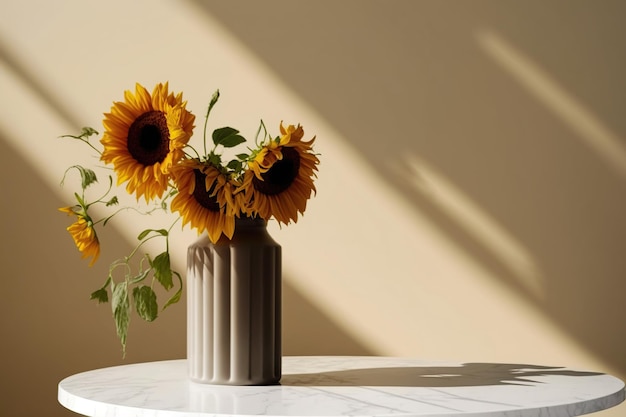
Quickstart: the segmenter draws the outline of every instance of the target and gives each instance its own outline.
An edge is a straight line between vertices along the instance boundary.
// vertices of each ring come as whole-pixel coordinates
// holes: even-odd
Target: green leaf
[[[244,161],[248,159],[249,155],[250,154],[237,154],[236,156],[239,160]]]
[[[81,134],[78,136],[81,137],[86,138],[93,135],[97,135],[100,133],[94,129],[90,127],[83,127],[81,130]]]
[[[83,189],[87,188],[90,185],[96,182],[97,182],[97,177],[94,171],[90,169],[82,167],[83,166],[78,166],[75,166],[79,171],[81,175],[81,185]]]
[[[108,302],[108,293],[107,288],[111,282],[111,276],[109,276],[101,288],[91,293],[90,299],[92,300],[96,300],[100,303],[104,303]]]
[[[235,135],[240,132],[239,131],[233,128],[229,127],[223,127],[221,128],[215,129],[212,134],[212,138],[215,145],[219,145],[223,142],[222,141],[229,137],[230,136]]]
[[[227,164],[227,168],[228,168],[234,171],[239,172],[242,168],[242,162],[238,160],[232,160]]]
[[[111,198],[106,204],[107,207],[114,205],[117,205],[119,203],[118,198],[119,197],[115,196]]]
[[[209,163],[210,164],[214,166],[220,166],[221,164],[221,157],[219,154],[211,153],[210,153],[207,160]]]
[[[70,138],[77,139],[85,141],[88,141],[88,137],[99,134],[96,130],[90,127],[84,127],[81,129],[81,133],[77,136],[73,135],[63,135],[59,137],[64,138]]]
[[[173,271],[174,275],[178,278],[179,282],[179,288],[177,292],[167,301],[163,308],[164,311],[167,307],[180,301],[182,293],[183,287],[183,282],[181,277],[179,273]]]
[[[133,288],[133,298],[135,302],[135,307],[137,312],[142,319],[149,322],[154,321],[157,317],[158,312],[157,297],[151,287],[145,285],[138,287]]]
[[[213,141],[215,145],[221,145],[228,148],[236,146],[241,143],[247,141],[242,136],[238,135],[239,131],[233,128],[229,127],[222,127],[214,130],[212,135]]]
[[[75,192],[74,195],[81,208],[86,206],[85,202],[84,201],[79,194]]]
[[[66,170],[64,175],[61,181],[61,185],[63,186],[67,175],[70,170],[74,169],[78,170],[81,176],[81,186],[83,190],[93,183],[98,181],[95,173],[92,169],[85,168],[79,165],[75,165],[70,167]]]
[[[139,234],[137,238],[139,240],[143,240],[152,230],[153,229],[146,229]]]
[[[154,270],[154,276],[167,291],[173,287],[172,272],[170,264],[170,259],[169,252],[164,252],[160,254],[154,259],[150,261],[150,264]]]
[[[155,232],[163,236],[167,236],[168,235],[168,231],[165,229],[146,229],[139,234],[137,238],[139,240],[143,240],[149,233],[154,232]]]
[[[246,140],[245,138],[239,135],[233,135],[228,137],[221,142],[221,145],[227,148],[231,148],[236,146],[247,141]]]
[[[90,299],[93,300],[97,300],[99,304],[100,303],[104,303],[108,302],[108,292],[105,288],[101,288],[91,293]]]
[[[117,334],[122,346],[124,354],[125,354],[127,335],[130,318],[130,306],[128,292],[127,282],[125,281],[113,286],[112,294],[112,307]]]

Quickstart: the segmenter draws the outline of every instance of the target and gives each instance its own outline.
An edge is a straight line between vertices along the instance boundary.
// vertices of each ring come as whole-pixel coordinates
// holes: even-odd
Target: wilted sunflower
[[[304,132],[300,125],[284,127],[281,122],[280,128],[281,136],[278,141],[272,140],[261,148],[253,160],[248,163],[249,168],[245,173],[241,189],[245,191],[247,205],[250,211],[257,214],[264,219],[268,219],[273,216],[278,222],[287,224],[292,220],[297,223],[298,213],[302,214],[306,208],[306,204],[312,193],[316,191],[313,181],[319,160],[312,150],[315,137],[307,142],[302,140]]]
[[[92,222],[90,218],[84,214],[75,211],[74,207],[63,207],[58,209],[70,215],[75,215],[78,217],[77,221],[68,227],[67,230],[72,237],[76,246],[81,253],[83,259],[90,257],[92,258],[89,264],[90,267],[95,263],[99,256],[100,252],[100,244]]]
[[[182,100],[182,93],[175,95],[168,92],[168,84],[158,84],[151,94],[137,82],[134,94],[127,90],[124,94],[125,102],[115,102],[109,113],[105,113],[103,124],[105,131],[101,140],[104,148],[100,159],[106,163],[113,163],[118,179],[118,185],[128,180],[126,188],[130,194],[136,193],[137,200],[143,195],[146,201],[162,196],[168,185],[169,173],[172,166],[184,156],[183,148],[191,138],[195,117],[186,108],[186,102]]]
[[[202,163],[196,159],[186,159],[172,168],[172,175],[178,191],[171,205],[171,209],[180,213],[184,225],[188,223],[200,233],[206,230],[211,241],[216,243],[222,233],[230,239],[233,235],[235,226],[235,215],[239,213],[239,196],[234,196],[235,184],[229,180],[215,167]]]

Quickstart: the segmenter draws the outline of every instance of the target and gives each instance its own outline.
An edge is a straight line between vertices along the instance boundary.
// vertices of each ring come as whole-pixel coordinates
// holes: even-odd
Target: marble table
[[[77,413],[94,417],[114,416],[119,417],[280,416],[372,416],[491,417],[566,417],[591,413],[618,405],[625,399],[624,382],[607,374],[557,367],[520,364],[437,362],[405,358],[320,356],[316,357],[283,357],[283,377],[279,385],[238,387],[197,384],[188,380],[186,360],[176,360],[133,364],[94,370],[70,376],[58,384],[58,399],[62,405]]]

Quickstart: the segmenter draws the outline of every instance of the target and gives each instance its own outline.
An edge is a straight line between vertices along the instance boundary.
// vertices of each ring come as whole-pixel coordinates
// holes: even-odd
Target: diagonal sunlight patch
[[[484,30],[476,34],[478,43],[487,54],[537,98],[560,118],[564,123],[577,132],[582,141],[600,156],[617,174],[626,180],[626,151],[619,138],[579,102],[562,88],[541,69],[527,57],[517,50],[500,36],[490,31]]]
[[[408,155],[405,160],[407,170],[401,174],[408,183],[412,185],[415,191],[426,196],[429,202],[437,207],[473,238],[477,240],[492,256],[513,273],[519,284],[535,297],[541,299],[545,294],[542,278],[530,253],[509,233],[465,194],[423,160],[414,155]]]
[[[50,19],[48,13],[59,8],[42,0],[35,15],[27,6],[19,10],[21,19],[5,19],[0,31],[30,35],[13,37],[12,51],[18,64],[44,70],[32,73],[35,80],[49,89],[50,94],[66,104],[74,119],[85,120],[85,125],[101,124],[100,114],[136,80],[148,85],[169,79],[173,90],[184,91],[190,108],[201,116],[208,96],[217,86],[224,94],[212,123],[214,127],[230,125],[253,135],[258,125],[259,108],[265,121],[302,123],[308,135],[317,135],[316,149],[322,156],[317,195],[299,224],[281,229],[273,222],[270,232],[284,249],[283,269],[287,283],[333,323],[335,329],[374,353],[400,356],[419,355],[471,357],[489,355],[494,361],[511,355],[532,358],[536,351],[545,360],[589,357],[576,343],[525,296],[497,278],[464,248],[388,183],[316,110],[294,92],[244,44],[237,41],[210,13],[191,2],[124,2],[117,0],[104,4],[79,2]],[[7,66],[0,63],[0,80],[6,105],[0,116],[0,127],[18,151],[63,198],[71,198],[70,188],[59,189],[59,176],[68,165],[83,161],[80,147],[54,138],[71,128],[24,78],[13,72],[22,65]],[[443,210],[472,233],[480,236],[497,256],[516,266],[520,274],[532,272],[533,264],[525,251],[466,197],[431,169],[429,178]],[[136,240],[135,231],[164,224],[151,216],[137,216],[113,227],[131,242]],[[187,247],[196,234],[188,228],[171,240],[172,256],[184,266]],[[167,30],[154,31],[148,38],[144,32],[148,22],[167,22]],[[313,324],[305,315],[295,315],[291,318],[310,334]],[[417,170],[423,178],[426,167],[417,160],[408,178],[415,181]],[[77,51],[93,51],[89,59],[75,60]],[[45,216],[59,216],[54,207]],[[110,31],[111,21],[116,23],[115,31]]]

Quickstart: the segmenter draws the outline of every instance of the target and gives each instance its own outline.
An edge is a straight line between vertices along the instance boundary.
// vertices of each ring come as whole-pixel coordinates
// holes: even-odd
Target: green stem
[[[88,139],[83,138],[85,137],[70,135],[62,135],[61,138],[71,138],[79,140],[85,143],[94,150],[99,154],[97,155],[102,155],[102,152],[89,142]]]
[[[113,181],[113,180],[111,176],[109,174],[109,185],[107,190],[101,197],[94,201],[86,205],[86,209],[87,208],[94,204],[104,202],[105,196],[106,198],[112,189]],[[83,200],[84,198],[84,190],[83,192]]]

